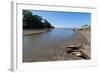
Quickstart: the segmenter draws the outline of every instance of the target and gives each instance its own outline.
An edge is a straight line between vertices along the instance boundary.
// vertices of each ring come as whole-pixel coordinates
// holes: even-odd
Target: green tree
[[[44,19],[40,16],[36,15],[32,15],[32,11],[27,10],[23,10],[23,28],[27,29],[31,29],[44,28],[52,28],[53,26],[45,19]]]
[[[52,27],[52,26],[45,18],[44,20],[44,24],[46,28],[48,28]]]

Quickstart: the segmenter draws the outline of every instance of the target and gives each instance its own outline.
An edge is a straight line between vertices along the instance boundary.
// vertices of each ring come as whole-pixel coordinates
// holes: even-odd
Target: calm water
[[[51,48],[62,43],[67,41],[73,37],[74,36],[74,32],[70,29],[60,28],[62,29],[55,28],[57,29],[53,29],[48,32],[41,33],[39,34],[27,35],[23,35],[23,54],[24,60],[28,60],[31,59],[31,58],[34,52],[35,53],[39,51],[40,54],[40,51],[38,50],[43,50]]]

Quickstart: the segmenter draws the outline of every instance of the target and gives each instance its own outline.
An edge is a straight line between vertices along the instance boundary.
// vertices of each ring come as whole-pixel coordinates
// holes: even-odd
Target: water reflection
[[[46,32],[38,34],[24,35],[23,36],[23,55],[24,59],[31,59],[31,58],[33,54],[33,53],[40,52],[38,53],[42,52],[38,50],[43,50],[51,48],[57,45],[58,43],[58,45],[62,43],[67,41],[73,37],[74,33],[71,29],[67,29],[63,28],[60,29],[56,28],[58,29],[53,29],[49,30]]]

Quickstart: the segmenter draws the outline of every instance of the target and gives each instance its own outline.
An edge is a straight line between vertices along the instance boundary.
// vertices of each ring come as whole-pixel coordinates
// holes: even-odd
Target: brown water
[[[72,30],[72,29],[58,28],[55,29],[53,29],[47,32],[42,33],[38,34],[34,34],[28,35],[30,34],[26,35],[28,34],[24,35],[23,36],[23,61],[30,61],[33,57],[34,53],[35,55],[38,54],[42,53],[43,52],[41,51],[52,48],[57,45],[62,44],[60,43],[66,42],[71,39],[74,35],[75,34]]]

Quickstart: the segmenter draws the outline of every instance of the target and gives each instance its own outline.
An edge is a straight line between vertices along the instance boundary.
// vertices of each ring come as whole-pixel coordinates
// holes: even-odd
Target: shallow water
[[[29,35],[30,34],[26,35],[23,35],[23,59],[26,60],[30,59],[31,61],[31,57],[33,56],[33,53],[41,53],[41,50],[44,50],[52,48],[55,46],[60,44],[69,40],[74,36],[74,31],[73,33],[72,29],[60,28],[55,28],[57,29],[53,29],[47,32],[37,34],[33,34]]]

